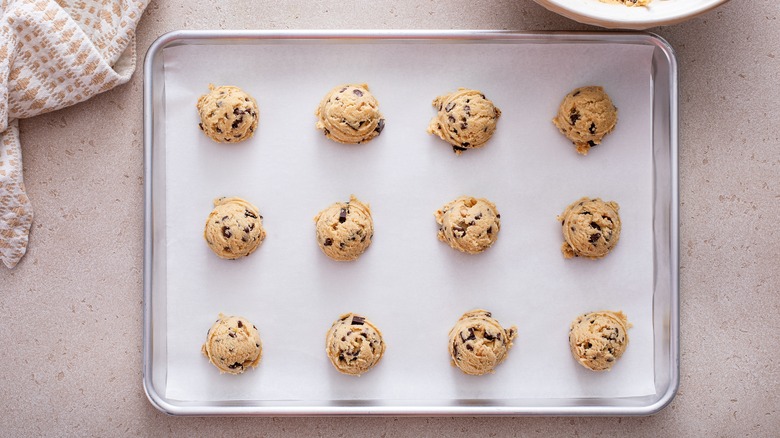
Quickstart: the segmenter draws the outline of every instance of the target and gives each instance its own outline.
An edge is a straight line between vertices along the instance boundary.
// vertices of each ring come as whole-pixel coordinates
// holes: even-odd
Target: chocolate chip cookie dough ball
[[[500,215],[495,205],[486,199],[476,198],[468,196],[462,196],[444,205],[440,210],[435,212],[436,221],[439,226],[438,239],[448,244],[453,248],[465,253],[474,254],[481,253],[494,244],[497,239],[500,228]]]
[[[225,143],[237,143],[252,137],[257,127],[259,116],[259,112],[256,100],[236,86],[225,86],[215,87],[209,84],[210,92],[201,96],[196,105],[201,121],[198,126],[206,135],[216,142]]]
[[[240,374],[250,367],[254,368],[259,364],[262,354],[262,344],[257,328],[245,318],[238,316],[227,316],[221,313],[217,320],[208,331],[206,341],[203,345],[201,350],[211,363],[219,369],[221,373]]]
[[[324,96],[315,113],[318,119],[316,125],[317,129],[323,130],[327,137],[337,142],[347,144],[357,144],[369,141],[381,133],[385,125],[385,120],[379,111],[379,105],[377,100],[369,90],[367,84],[346,84],[334,88]]]
[[[358,376],[368,371],[380,361],[385,351],[385,347],[380,330],[364,317],[353,313],[347,313],[339,317],[326,334],[326,353],[334,367],[341,373]]]
[[[374,231],[370,208],[352,195],[348,202],[336,202],[318,213],[314,219],[315,223],[317,241],[322,252],[332,259],[338,261],[350,261],[355,260],[370,246]]]
[[[459,154],[468,149],[480,148],[489,140],[495,131],[497,122],[501,114],[499,109],[479,91],[460,87],[458,91],[440,96],[433,100],[433,105],[438,111],[436,116],[432,119],[426,132],[436,135],[451,145],[455,153]]]
[[[650,0],[601,0],[602,2],[607,3],[616,3],[625,5],[630,7],[637,6],[646,6],[652,1]]]
[[[563,135],[573,142],[578,153],[587,155],[590,148],[600,144],[604,136],[611,132],[615,128],[617,121],[617,109],[603,88],[599,86],[588,86],[575,89],[566,95],[553,122]]]
[[[449,351],[452,359],[452,363],[465,373],[471,375],[482,375],[493,372],[496,367],[505,359],[516,335],[518,329],[514,326],[508,329],[504,329],[497,320],[493,318],[491,312],[480,309],[476,309],[463,314],[449,333]]]
[[[594,371],[609,370],[625,351],[629,341],[627,331],[631,326],[623,312],[599,311],[586,314],[578,317],[572,322],[569,334],[570,349],[574,359],[583,366]]]
[[[214,200],[214,210],[209,214],[204,231],[204,237],[209,247],[215,254],[224,259],[235,259],[243,256],[247,256],[257,249],[265,238],[266,234],[262,224],[262,217],[259,213],[257,207],[245,200],[237,197],[223,197]]]
[[[580,257],[586,257],[592,259],[604,258],[617,244],[620,236],[621,226],[620,218],[618,213],[619,205],[614,201],[606,202],[598,198],[590,198],[584,197],[568,206],[562,214],[556,218],[561,222],[564,240],[561,250],[565,258]]]

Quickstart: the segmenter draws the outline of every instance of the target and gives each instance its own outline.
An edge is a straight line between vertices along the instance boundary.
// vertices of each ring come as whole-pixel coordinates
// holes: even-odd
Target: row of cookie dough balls
[[[494,372],[495,368],[504,361],[517,335],[517,327],[504,328],[487,310],[475,309],[462,315],[450,331],[448,348],[452,364],[468,375],[482,375]],[[631,326],[623,312],[599,311],[578,316],[571,324],[568,339],[571,353],[575,360],[583,366],[594,371],[610,370],[615,361],[623,355],[628,344],[627,329]],[[379,329],[365,317],[354,313],[342,314],[332,325],[325,336],[326,354],[333,366],[341,373],[358,376],[367,372],[379,363],[385,352],[386,345]],[[245,318],[238,316],[227,316],[220,313],[219,317],[208,331],[206,341],[201,348],[202,352],[221,373],[239,374],[260,364],[262,354],[262,342],[257,327]]]
[[[469,149],[482,148],[494,134],[501,110],[479,90],[461,88],[456,91],[436,97],[432,102],[437,112],[426,130],[450,144],[456,154]],[[346,84],[334,88],[327,93],[315,111],[317,117],[316,128],[322,130],[327,137],[339,143],[356,144],[367,142],[381,134],[385,126],[385,119],[380,112],[378,101],[369,90],[367,84]],[[617,109],[602,87],[588,86],[575,89],[566,95],[553,122],[560,132],[575,144],[577,152],[586,155],[591,147],[600,144],[603,138],[615,128],[617,121]],[[196,105],[200,118],[199,128],[210,138],[221,143],[237,143],[252,137],[258,125],[259,111],[256,100],[236,86],[210,86],[210,92],[200,97]]]
[[[581,198],[568,206],[558,218],[561,223],[564,240],[561,250],[565,258],[582,257],[597,259],[606,256],[615,246],[619,239],[621,227],[618,203],[603,201],[599,198]],[[492,246],[497,239],[501,226],[501,217],[495,204],[488,200],[462,195],[435,212],[435,218],[438,225],[438,239],[459,251],[470,254],[478,254]],[[241,198],[217,198],[207,219],[204,231],[204,237],[210,249],[221,258],[234,259],[252,254],[261,244],[266,236],[261,216],[256,206]],[[352,196],[349,201],[333,203],[314,217],[317,242],[323,253],[333,260],[342,261],[356,260],[370,246],[374,233],[373,221],[369,205]]]

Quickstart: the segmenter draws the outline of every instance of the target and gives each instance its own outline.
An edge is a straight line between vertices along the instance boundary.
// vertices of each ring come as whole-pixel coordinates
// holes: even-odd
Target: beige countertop
[[[149,45],[163,33],[177,29],[450,29],[593,30],[553,14],[529,0],[362,1],[232,2],[172,0],[151,2],[138,28],[139,63],[131,82],[76,106],[20,122],[25,180],[35,212],[28,253],[15,270],[0,269],[0,340],[9,348],[0,364],[0,404],[3,408],[2,435],[173,435],[428,436],[588,435],[593,436],[776,436],[780,428],[780,236],[776,222],[780,209],[780,6],[771,0],[734,1],[685,24],[653,29],[675,48],[679,60],[680,170],[681,383],[678,395],[668,408],[649,418],[176,418],[159,413],[145,398],[141,380],[143,214],[142,57]]]

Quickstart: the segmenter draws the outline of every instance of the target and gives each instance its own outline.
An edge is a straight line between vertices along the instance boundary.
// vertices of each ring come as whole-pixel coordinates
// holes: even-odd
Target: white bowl
[[[644,29],[657,26],[674,24],[687,20],[710,10],[728,1],[729,0],[653,0],[645,7],[639,6],[629,7],[621,4],[611,3],[605,3],[598,0],[534,0],[539,4],[552,11],[579,22],[609,28],[638,29]]]

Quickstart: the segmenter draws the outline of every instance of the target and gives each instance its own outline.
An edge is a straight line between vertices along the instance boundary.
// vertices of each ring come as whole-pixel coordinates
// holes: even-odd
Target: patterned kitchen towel
[[[0,259],[8,268],[13,268],[25,254],[33,215],[30,202],[26,194],[22,176],[22,163],[17,120],[73,105],[128,81],[135,68],[135,28],[149,0],[0,0]]]

